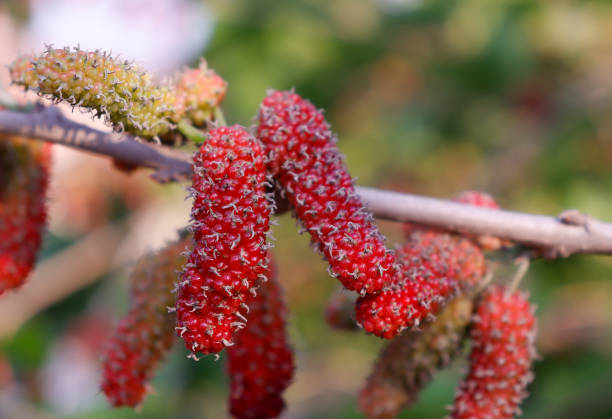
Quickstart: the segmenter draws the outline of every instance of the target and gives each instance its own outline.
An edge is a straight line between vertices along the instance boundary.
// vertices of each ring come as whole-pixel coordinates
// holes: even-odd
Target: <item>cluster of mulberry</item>
[[[25,55],[14,62],[9,68],[13,83],[48,97],[57,102],[65,101],[72,106],[91,110],[96,117],[104,117],[106,123],[113,126],[117,131],[124,131],[146,139],[157,138],[168,139],[176,124],[186,117],[200,127],[213,118],[212,114],[225,95],[226,82],[202,62],[198,69],[187,69],[182,72],[175,83],[155,83],[152,76],[130,61],[117,59],[105,52],[65,48],[54,48],[50,46],[41,56]]]
[[[294,362],[286,331],[287,310],[282,300],[282,288],[271,269],[269,229],[274,200],[271,190],[286,198],[316,251],[328,262],[328,273],[346,288],[332,298],[324,317],[335,328],[355,330],[358,325],[367,332],[391,340],[383,350],[359,397],[360,408],[371,418],[391,418],[414,401],[437,369],[448,364],[459,351],[471,320],[470,337],[473,343],[470,371],[458,391],[452,413],[455,418],[510,417],[516,413],[531,377],[531,364],[535,356],[534,341],[535,323],[530,305],[522,294],[494,285],[477,297],[486,268],[483,250],[496,250],[508,244],[494,237],[461,235],[411,224],[403,226],[408,241],[397,250],[386,249],[385,240],[358,194],[323,113],[293,91],[273,91],[263,99],[252,134],[240,126],[210,125],[225,94],[227,83],[202,61],[198,69],[185,69],[173,83],[153,83],[151,76],[135,66],[99,52],[48,48],[44,55],[22,57],[9,68],[14,83],[51,98],[94,111],[115,128],[145,138],[170,138],[179,122],[209,128],[205,141],[193,156],[191,236],[141,260],[133,272],[129,313],[121,320],[108,345],[103,361],[102,388],[112,406],[139,406],[146,395],[156,366],[180,336],[192,358],[226,351],[230,381],[229,411],[235,418],[276,418],[285,406],[282,394],[293,378]],[[0,244],[0,291],[20,285],[32,266],[45,220],[44,199],[47,180],[48,148],[13,141],[0,141],[0,175],[10,181],[0,184],[0,237],[9,237]],[[457,202],[489,208],[499,208],[491,196],[473,191],[457,195]]]
[[[33,267],[39,249],[46,224],[46,200],[51,158],[51,144],[36,143],[15,137],[10,138],[0,138],[0,294],[10,289],[16,288],[23,284]]]
[[[175,315],[168,312],[168,307],[174,306],[174,297],[172,293],[176,280],[176,274],[186,259],[181,255],[191,240],[183,239],[169,245],[160,252],[143,257],[134,268],[131,275],[130,300],[130,311],[121,319],[109,341],[103,358],[101,387],[112,406],[129,406],[134,407],[140,405],[148,391],[150,380],[158,363],[162,360],[175,342]]]
[[[435,314],[446,302],[460,291],[474,286],[485,272],[484,258],[481,251],[467,239],[436,232],[415,232],[408,244],[398,251],[397,256],[402,268],[402,279],[378,294],[367,295],[358,299],[356,309],[356,319],[365,330],[383,338],[390,339],[407,328],[418,328],[423,323],[435,319]]]

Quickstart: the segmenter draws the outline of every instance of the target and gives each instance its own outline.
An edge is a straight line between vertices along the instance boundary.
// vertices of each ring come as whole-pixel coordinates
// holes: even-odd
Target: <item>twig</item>
[[[128,166],[139,166],[154,169],[153,178],[160,182],[183,180],[191,176],[191,158],[188,154],[165,147],[140,142],[129,136],[106,132],[77,123],[65,117],[57,107],[38,107],[32,112],[0,111],[0,134],[16,135],[27,138],[42,140],[112,157],[118,161]]]
[[[0,300],[0,338],[11,336],[29,319],[35,314],[75,291],[93,282],[106,272],[114,259],[116,253],[108,250],[117,248],[121,243],[125,226],[110,224],[95,230],[67,249],[39,263],[35,270],[23,286],[2,296]]]
[[[376,217],[393,221],[412,222],[459,232],[494,236],[537,249],[540,255],[551,258],[568,256],[577,253],[612,254],[612,224],[596,220],[589,217],[572,217],[569,221],[566,216],[555,217],[475,207],[451,201],[357,186],[357,191]],[[191,176],[191,157],[186,153],[164,147],[136,141],[132,136],[108,133],[79,124],[64,117],[59,110],[51,107],[38,109],[28,113],[0,110],[0,135],[5,134],[17,135],[35,140],[44,140],[107,156],[130,166],[140,166],[154,169],[153,179],[161,182],[186,179]],[[575,222],[579,218],[585,222]]]

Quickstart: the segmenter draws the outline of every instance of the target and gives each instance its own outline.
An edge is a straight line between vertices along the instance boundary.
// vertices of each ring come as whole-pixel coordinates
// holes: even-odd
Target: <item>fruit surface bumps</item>
[[[231,127],[217,127],[209,132],[208,139],[194,156],[194,172],[192,182],[193,205],[191,214],[194,239],[193,247],[180,279],[176,304],[177,314],[177,334],[183,339],[188,350],[205,354],[218,352],[230,345],[235,331],[245,326],[247,310],[246,299],[255,287],[257,281],[266,277],[268,267],[267,240],[269,229],[270,205],[265,192],[266,184],[265,158],[261,144],[242,127],[236,125]]]
[[[484,273],[486,268],[483,254],[477,246],[467,239],[435,231],[423,231],[414,232],[405,246],[398,250],[397,257],[402,269],[402,278],[380,293],[363,296],[358,299],[356,305],[356,319],[366,331],[388,340],[407,328],[419,328],[424,322],[433,320],[438,310],[451,298],[459,292],[467,290],[476,285]]]
[[[147,255],[140,259],[132,271],[131,277],[129,311],[119,322],[110,339],[103,358],[101,387],[111,405],[136,407],[140,405],[149,391],[149,381],[153,376],[157,366],[165,357],[175,342],[175,313],[168,313],[168,307],[174,306],[174,294],[172,293],[178,273],[185,260],[182,254],[192,239],[186,238],[169,245],[159,252]]]
[[[384,239],[378,230],[372,217],[355,191],[353,181],[346,168],[336,144],[336,140],[322,114],[311,103],[294,93],[286,91],[274,91],[264,98],[259,111],[257,133],[266,150],[268,169],[282,187],[295,210],[296,215],[310,234],[313,247],[324,255],[329,264],[331,275],[338,278],[346,288],[364,294],[378,292],[391,280],[396,271],[393,254],[385,248]]]
[[[431,379],[437,369],[447,366],[454,357],[460,352],[461,342],[472,313],[472,297],[460,296],[451,301],[439,314],[434,322],[428,325],[421,331],[406,331],[389,342],[381,351],[373,370],[359,394],[359,407],[369,418],[382,419],[390,419],[396,417],[400,411],[415,402],[420,392]]]
[[[46,205],[46,198],[51,160],[51,144],[30,141],[16,137],[9,138],[0,138],[0,295],[8,290],[21,286],[33,268],[45,229],[47,216]]]
[[[104,52],[65,48],[57,49],[49,47],[40,56],[28,55],[20,57],[9,68],[13,83],[50,97],[58,102],[65,101],[71,105],[86,108],[95,112],[95,116],[104,117],[106,122],[118,130],[127,132],[145,138],[160,136],[168,132],[172,127],[171,120],[179,120],[182,115],[177,115],[174,106],[175,98],[169,87],[154,84],[150,75],[132,63],[112,57]]]
[[[518,291],[511,291],[501,286],[492,286],[483,293],[477,305],[475,314],[472,319],[470,335],[472,342],[472,351],[470,355],[470,368],[467,376],[460,384],[456,395],[452,412],[452,418],[461,419],[510,418],[520,415],[520,403],[527,396],[526,387],[533,380],[532,364],[536,356],[535,345],[535,320],[532,308],[525,295]]]
[[[268,281],[261,284],[256,293],[248,296],[247,303],[250,309],[247,316],[248,320],[246,327],[236,333],[235,344],[227,349],[228,361],[227,369],[230,381],[229,411],[235,418],[269,418],[278,417],[285,405],[282,396],[283,391],[287,388],[291,381],[294,369],[293,352],[287,341],[286,324],[287,311],[283,299],[281,286],[274,274],[270,272]]]

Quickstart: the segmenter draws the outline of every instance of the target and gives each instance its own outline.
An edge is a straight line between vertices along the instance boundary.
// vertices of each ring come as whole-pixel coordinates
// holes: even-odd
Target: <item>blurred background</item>
[[[612,221],[612,1],[365,0],[269,1],[109,0],[1,0],[0,5],[0,65],[8,64],[20,53],[42,51],[44,41],[57,47],[79,45],[86,49],[102,48],[136,61],[163,78],[203,57],[230,83],[223,109],[228,122],[250,125],[267,88],[292,88],[325,110],[358,184],[446,198],[465,188],[490,191],[504,208],[552,215],[575,207],[605,221]],[[157,392],[145,401],[140,414],[128,409],[111,410],[98,388],[100,350],[115,320],[126,311],[129,267],[142,252],[160,247],[188,222],[189,205],[183,185],[156,186],[144,170],[129,174],[117,171],[107,159],[56,147],[50,202],[50,225],[35,273],[24,288],[0,300],[0,418],[225,418],[227,381],[223,369],[224,361],[208,357],[197,363],[185,359],[186,351],[179,344],[152,384]],[[523,284],[538,307],[540,360],[523,410],[526,418],[612,418],[612,257],[575,256],[565,260],[534,262]],[[382,342],[373,336],[329,330],[323,319],[324,305],[337,284],[326,273],[325,264],[309,250],[307,237],[297,235],[294,219],[284,214],[275,229],[277,262],[291,312],[290,331],[299,369],[288,392],[286,418],[359,418],[355,399]],[[415,406],[400,417],[443,418],[466,363],[460,358],[450,368],[439,373]],[[8,85],[8,71],[1,67],[0,85],[21,102],[34,99]],[[396,223],[380,223],[391,244],[401,239]],[[74,117],[92,123],[77,112]]]

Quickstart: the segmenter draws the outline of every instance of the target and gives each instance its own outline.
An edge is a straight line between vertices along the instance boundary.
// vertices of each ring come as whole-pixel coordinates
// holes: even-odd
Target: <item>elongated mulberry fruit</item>
[[[452,297],[462,289],[466,290],[477,284],[485,271],[484,257],[480,249],[467,239],[433,231],[415,231],[410,241],[396,253],[401,265],[402,278],[380,293],[363,296],[358,299],[356,305],[356,319],[366,331],[388,340],[408,327],[418,327],[424,322],[433,320],[437,311]]]
[[[154,84],[150,75],[126,60],[121,61],[104,52],[65,48],[55,49],[49,46],[46,51],[39,56],[26,55],[16,60],[9,68],[13,83],[51,97],[57,102],[66,101],[71,105],[89,109],[95,112],[95,116],[102,117],[115,128],[145,138],[160,136],[169,132],[172,126],[171,120],[178,120],[182,115],[177,115],[174,106],[175,98],[169,87]]]
[[[467,377],[461,382],[456,395],[451,417],[459,419],[511,418],[520,414],[519,404],[527,395],[526,388],[533,378],[531,367],[536,354],[535,347],[535,321],[533,310],[524,294],[520,292],[514,292],[500,286],[493,286],[484,292],[476,308],[476,313],[473,317],[470,335],[472,340],[472,351],[470,355],[470,367]]]
[[[32,142],[16,137],[9,138],[0,138],[0,294],[23,284],[33,267],[39,249],[46,224],[46,197],[51,159],[51,144]]]
[[[175,342],[175,327],[176,317],[174,313],[168,313],[168,307],[174,307],[174,295],[172,291],[179,271],[186,259],[182,254],[192,239],[186,238],[169,245],[156,254],[150,254],[139,260],[131,275],[130,300],[130,308],[128,314],[121,319],[110,340],[103,358],[102,389],[112,406],[137,406],[141,404],[149,389],[149,382],[153,375],[158,364],[162,361]]]
[[[393,254],[385,248],[384,239],[379,232],[371,215],[364,207],[354,188],[353,181],[345,167],[342,156],[336,145],[336,140],[322,114],[309,102],[292,92],[275,91],[264,98],[259,111],[257,133],[266,150],[269,170],[282,186],[297,215],[310,235],[314,248],[323,254],[329,263],[331,275],[338,278],[346,288],[363,294],[379,292],[389,282],[396,271]]]
[[[213,119],[214,110],[219,106],[225,95],[227,87],[226,81],[222,78],[213,70],[209,69],[205,60],[201,60],[198,69],[185,69],[179,76],[174,87],[176,96],[175,103],[175,107],[178,114],[185,115],[195,126],[205,126],[207,122]]]
[[[237,418],[269,418],[278,417],[285,405],[282,396],[283,391],[287,388],[291,381],[294,369],[293,353],[288,343],[285,324],[287,313],[283,302],[281,286],[272,272],[269,280],[259,287],[256,294],[249,295],[247,302],[250,309],[247,317],[248,321],[245,328],[237,332],[234,340],[235,344],[227,349],[228,361],[227,367],[231,386],[229,405],[230,413]]]
[[[233,333],[245,325],[248,309],[245,303],[249,293],[253,292],[258,280],[265,278],[268,267],[267,236],[269,229],[270,205],[264,189],[267,184],[264,153],[261,144],[242,127],[236,125],[231,127],[218,127],[209,132],[208,139],[194,156],[192,226],[194,237],[194,245],[179,282],[176,306],[177,310],[177,333],[184,340],[186,347],[194,353],[215,353],[232,344]]]
[[[460,296],[452,301],[441,311],[436,320],[421,331],[406,331],[389,342],[382,350],[373,370],[359,396],[359,407],[369,418],[382,419],[390,419],[396,417],[402,409],[415,402],[420,392],[431,379],[436,370],[449,364],[459,351],[464,333],[472,314],[472,297]]]

